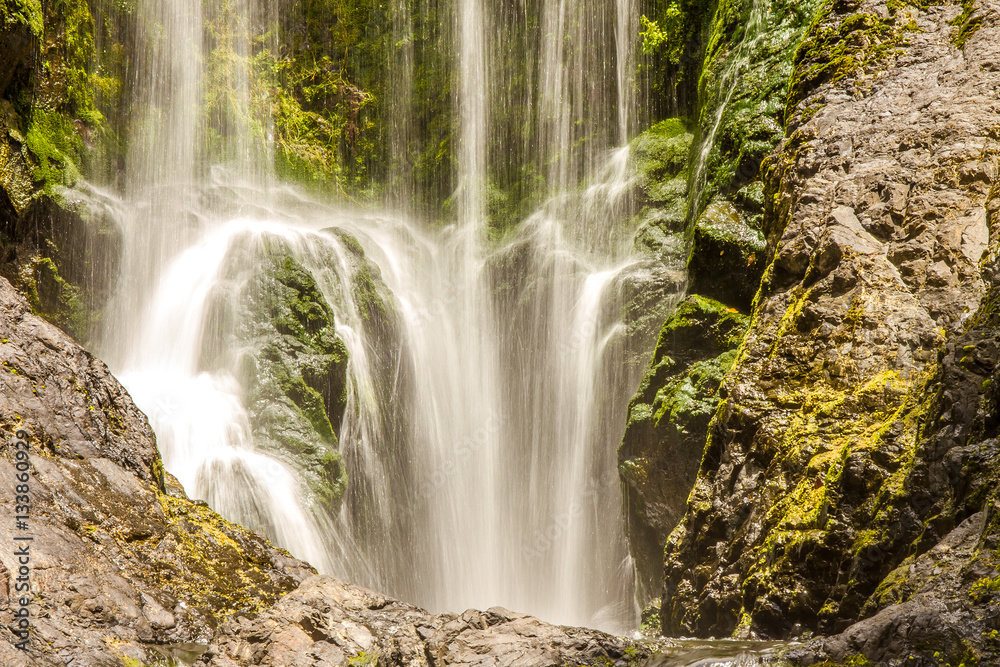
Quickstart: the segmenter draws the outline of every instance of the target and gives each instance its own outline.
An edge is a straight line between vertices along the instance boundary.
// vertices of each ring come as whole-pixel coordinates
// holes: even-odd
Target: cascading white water
[[[152,13],[167,37],[149,37],[150,62],[137,106],[148,109],[149,136],[136,149],[126,217],[126,274],[116,304],[118,326],[106,338],[104,352],[155,427],[166,466],[194,496],[203,498],[224,515],[258,529],[319,568],[436,609],[505,605],[552,621],[623,630],[635,624],[634,581],[622,528],[616,458],[627,403],[642,367],[625,363],[633,349],[652,342],[630,340],[622,314],[633,278],[646,261],[633,255],[628,149],[611,147],[627,138],[631,121],[634,17],[630,0],[619,0],[614,16],[591,0],[560,0],[543,8],[546,35],[540,74],[542,159],[551,165],[548,200],[501,248],[487,245],[488,89],[496,75],[487,66],[487,22],[480,0],[458,0],[455,9],[459,180],[455,224],[435,230],[398,217],[339,211],[270,186],[261,132],[268,123],[254,118],[246,73],[228,74],[229,100],[213,107],[235,139],[220,151],[231,163],[208,170],[199,157],[202,89],[220,85],[209,54],[200,53],[201,3],[173,5],[169,16]],[[293,461],[259,445],[247,410],[248,379],[238,373],[247,325],[238,317],[220,318],[212,306],[222,301],[237,315],[267,253],[283,253],[305,268],[336,315],[336,333],[349,352],[346,406],[337,436],[347,469],[347,488],[340,512],[332,516],[313,499]],[[220,48],[244,57],[248,19],[237,11]],[[383,284],[388,315],[376,323],[366,309]],[[603,77],[589,70],[610,52],[616,73]],[[583,126],[588,133],[583,156],[575,153]],[[582,101],[596,93],[603,103],[589,107]],[[602,124],[616,129],[597,139]],[[225,12],[206,12],[217,23]]]
[[[203,498],[225,516],[272,535],[278,543],[295,548],[296,553],[322,570],[333,571],[335,563],[322,540],[324,521],[308,513],[293,469],[254,450],[249,420],[238,381],[228,372],[207,372],[199,364],[210,297],[222,279],[231,247],[249,235],[290,233],[282,227],[237,218],[211,231],[173,261],[159,282],[138,341],[139,358],[120,373],[120,378],[154,425],[165,466],[195,498]]]

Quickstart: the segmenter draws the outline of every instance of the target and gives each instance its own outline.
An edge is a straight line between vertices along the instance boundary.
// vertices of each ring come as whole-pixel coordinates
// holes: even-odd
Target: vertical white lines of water
[[[481,232],[481,227],[485,224],[484,189],[487,172],[486,165],[486,145],[488,114],[487,106],[488,74],[486,59],[485,33],[487,29],[481,4],[482,0],[457,0],[459,87],[457,103],[459,112],[459,182],[460,186],[458,216],[460,225],[474,228]]]
[[[389,89],[391,93],[387,102],[390,114],[389,145],[390,159],[395,166],[394,175],[399,180],[388,194],[390,198],[390,205],[398,210],[407,211],[414,206],[413,200],[416,195],[412,172],[409,167],[409,143],[414,136],[412,119],[414,112],[413,104],[414,54],[414,24],[408,0],[392,0],[390,4],[393,47],[388,50]]]
[[[136,112],[138,130],[133,132],[128,155],[125,214],[122,219],[125,227],[122,275],[128,279],[110,308],[118,324],[110,328],[107,339],[110,362],[115,363],[117,354],[129,348],[130,323],[143,308],[142,295],[153,286],[157,272],[185,241],[187,216],[178,202],[177,189],[193,186],[199,142],[197,127],[202,93],[202,33],[204,22],[201,0],[140,0],[137,4],[136,39],[136,81],[132,104]]]
[[[572,0],[558,0],[543,3],[542,32],[543,36],[539,100],[541,154],[543,165],[547,163],[549,188],[551,193],[562,191],[570,187],[568,151],[571,146],[571,120],[572,108],[568,99],[568,68],[566,64],[566,30],[568,5]]]
[[[636,70],[635,51],[638,29],[636,0],[616,0],[615,40],[616,44],[616,73],[618,100],[617,110],[618,114],[618,144],[626,144],[630,137],[632,119],[631,114],[636,105],[636,95],[634,75]]]
[[[437,521],[430,529],[437,543],[439,602],[475,605],[497,598],[504,568],[500,555],[498,527],[503,511],[496,482],[502,455],[496,433],[485,427],[496,417],[498,368],[488,287],[485,283],[481,244],[486,235],[485,189],[489,173],[487,158],[489,68],[486,59],[486,38],[489,25],[480,0],[457,0],[459,79],[459,186],[458,225],[452,234],[445,234],[442,260],[435,265],[446,267],[446,273],[432,272],[432,295],[453,292],[453,317],[432,319],[408,328],[427,338],[415,353],[431,355],[417,360],[425,371],[418,380],[418,395],[424,406],[422,430],[432,445],[425,476],[454,468],[448,483],[435,487],[428,504]],[[476,455],[457,460],[455,452],[460,443],[470,441],[477,432],[485,432],[486,441]]]
[[[558,486],[556,518],[567,517],[565,537],[557,542],[555,557],[556,590],[563,613],[576,609],[587,609],[589,593],[579,582],[587,580],[586,558],[581,557],[596,539],[592,502],[598,491],[595,487],[590,465],[594,457],[592,448],[606,446],[605,442],[595,442],[592,426],[595,413],[595,388],[602,351],[599,341],[603,336],[600,317],[605,289],[618,273],[617,268],[589,274],[579,289],[579,295],[572,309],[571,332],[585,332],[578,339],[566,338],[580,344],[566,345],[564,341],[557,352],[563,372],[561,390],[568,399],[564,405],[575,405],[575,409],[567,410],[561,415],[564,447]]]
[[[630,188],[634,182],[635,174],[629,163],[630,147],[626,145],[611,151],[607,159],[598,171],[593,181],[583,192],[581,210],[585,219],[585,233],[583,246],[587,251],[604,258],[619,259],[624,252],[630,231],[623,228],[621,223],[628,219],[630,213],[628,209]]]
[[[137,40],[140,46],[137,50],[140,80],[134,107],[141,110],[141,131],[135,134],[135,147],[129,156],[132,190],[144,192],[149,186],[175,182],[179,175],[193,176],[197,149],[197,120],[202,92],[202,34],[204,23],[201,0],[176,0],[168,3],[155,0],[141,0],[138,4]]]

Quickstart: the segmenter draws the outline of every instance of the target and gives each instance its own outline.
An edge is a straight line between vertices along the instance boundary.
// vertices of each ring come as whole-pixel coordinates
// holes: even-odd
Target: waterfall
[[[613,10],[594,0],[561,0],[538,7],[542,43],[537,67],[538,161],[549,172],[542,205],[499,243],[491,240],[485,194],[491,171],[491,102],[515,74],[489,61],[509,27],[496,31],[480,0],[457,0],[453,8],[457,165],[454,219],[447,225],[431,226],[409,216],[322,203],[277,183],[269,167],[269,120],[258,108],[253,80],[245,70],[251,37],[270,19],[252,0],[163,3],[140,2],[143,25],[160,27],[138,37],[144,56],[133,106],[144,130],[130,156],[128,193],[124,204],[125,266],[102,351],[151,420],[167,470],[226,517],[261,531],[317,568],[437,610],[502,605],[553,621],[623,631],[636,624],[633,573],[624,536],[616,453],[627,410],[652,342],[649,332],[637,334],[624,312],[637,293],[663,287],[658,263],[632,249],[635,220],[627,139],[635,120],[633,84],[635,13],[632,0],[619,0]],[[263,423],[280,409],[322,434],[326,418],[287,402],[275,407],[260,399],[262,385],[294,382],[275,370],[275,347],[297,345],[285,329],[259,319],[290,288],[275,277],[276,265],[290,267],[301,293],[314,289],[333,312],[333,328],[347,355],[342,405],[328,422],[337,432],[312,443],[290,437],[335,479],[339,455],[347,472],[342,501],[324,497],[309,466]],[[400,45],[390,58],[393,119],[405,115],[413,95],[412,24],[406,3],[394,3],[391,29]],[[406,124],[391,131],[392,154],[401,155],[413,128]],[[401,174],[396,199],[408,197],[414,184]],[[202,38],[206,21],[213,25],[211,49]],[[308,307],[325,312],[311,295]]]

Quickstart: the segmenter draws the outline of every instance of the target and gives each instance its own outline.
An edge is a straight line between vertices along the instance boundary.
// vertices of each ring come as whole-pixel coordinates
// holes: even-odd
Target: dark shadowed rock
[[[736,359],[736,349],[749,324],[748,317],[718,302],[692,294],[681,301],[662,327],[651,364],[629,406],[629,419],[618,454],[620,476],[625,483],[627,533],[640,581],[642,602],[658,596],[662,572],[662,552],[668,535],[681,518],[699,465],[709,422],[719,403],[718,389],[723,377]]]
[[[874,597],[879,600],[891,599],[895,602],[836,636],[814,640],[789,652],[787,658],[795,665],[813,665],[827,660],[840,663],[862,656],[875,664],[930,666],[943,664],[995,664],[1000,658],[1000,580],[997,569],[997,535],[987,530],[987,511],[982,511],[970,517],[925,554],[906,560],[886,578]]]
[[[694,228],[691,253],[688,265],[690,291],[704,295],[745,311],[749,309],[754,296],[758,289],[765,264],[765,242],[762,234],[746,223],[735,206],[723,199],[710,204],[699,218]]]

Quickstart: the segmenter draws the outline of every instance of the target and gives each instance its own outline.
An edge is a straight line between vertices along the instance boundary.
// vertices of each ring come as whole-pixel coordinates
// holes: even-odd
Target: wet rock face
[[[0,552],[0,663],[5,665],[120,664],[125,657],[148,664],[156,658],[145,645],[208,639],[214,628],[231,613],[257,613],[312,573],[311,567],[278,550],[257,535],[225,521],[202,504],[164,493],[164,474],[149,423],[103,364],[74,343],[68,336],[29,312],[28,305],[5,280],[0,279],[0,490],[7,510],[0,519],[0,535],[30,535],[33,635],[26,655],[12,647],[14,576],[19,567],[11,548]],[[16,432],[26,431],[31,454],[30,513],[26,532],[14,525]]]
[[[889,7],[879,2],[839,3],[812,28],[815,35],[851,35],[858,57],[832,77],[800,75],[822,71],[808,49],[801,51],[796,93],[783,144],[765,164],[766,231],[769,260],[741,357],[722,385],[723,401],[711,425],[704,457],[683,519],[666,544],[662,625],[671,634],[793,636],[806,630],[833,634],[892,603],[871,596],[905,558],[921,556],[973,514],[988,510],[990,492],[977,479],[992,479],[989,438],[974,436],[975,424],[991,422],[989,402],[996,330],[982,324],[995,278],[989,240],[996,225],[997,163],[1000,152],[1000,4],[975,2],[979,28],[964,31],[961,50],[955,37],[967,22],[959,6]],[[868,23],[890,26],[893,48],[866,55],[862,51],[877,43],[857,32]],[[975,603],[963,578],[947,609]],[[969,651],[985,645],[970,627],[958,633]],[[929,659],[927,644],[914,635],[911,652]],[[945,584],[920,584],[912,590],[933,592]],[[871,657],[875,643],[850,645]],[[827,651],[837,661],[847,654]]]
[[[0,274],[12,282],[28,300],[32,310],[83,343],[88,342],[97,331],[116,284],[122,251],[122,231],[98,198],[90,199],[82,192],[63,189],[60,203],[49,197],[39,197],[20,213],[13,213],[5,219],[0,211],[0,234],[4,237],[5,247],[0,256]]]
[[[275,667],[298,665],[473,665],[494,666],[515,664],[544,666],[579,665],[611,665],[623,667],[641,661],[646,651],[627,642],[596,631],[553,626],[528,616],[496,607],[483,612],[470,610],[461,614],[445,613],[435,615],[325,575],[306,580],[300,587],[254,621],[238,616],[223,625],[214,641],[196,665],[200,667],[231,667],[247,664]]]
[[[6,280],[0,279],[0,346],[3,358],[0,379],[4,386],[0,399],[0,426],[10,435],[20,429],[25,430],[40,454],[73,459],[107,459],[147,483],[161,484],[162,469],[153,434],[144,415],[137,408],[103,363],[75,344],[62,332],[31,314],[27,304]]]
[[[626,485],[626,516],[631,552],[636,561],[644,602],[658,595],[662,576],[662,554],[666,539],[683,514],[687,498],[697,473],[708,424],[719,403],[718,389],[724,375],[736,360],[736,349],[747,328],[748,318],[723,304],[692,294],[679,304],[664,324],[650,366],[629,406],[629,420],[618,454],[620,474]]]
[[[282,239],[267,236],[260,240],[250,239],[234,246],[227,261],[226,278],[213,295],[201,363],[205,369],[231,371],[241,388],[249,416],[254,446],[290,466],[300,475],[314,502],[325,511],[336,512],[344,493],[346,474],[338,447],[337,434],[346,404],[348,350],[336,334],[334,313],[311,273],[300,263]]]
[[[998,533],[986,525],[988,515],[997,512],[995,507],[969,517],[929,551],[916,558],[907,558],[882,584],[873,600],[896,599],[895,603],[867,617],[836,636],[814,640],[790,652],[787,658],[795,665],[811,665],[828,661],[840,663],[862,656],[876,664],[898,665],[983,664],[994,664],[1000,655],[997,635],[1000,631],[1000,579],[997,575],[997,560]]]
[[[689,280],[689,290],[736,307],[743,311],[749,311],[764,269],[765,245],[763,235],[745,222],[735,206],[727,201],[721,199],[708,205],[695,224],[690,259],[688,264]]]

